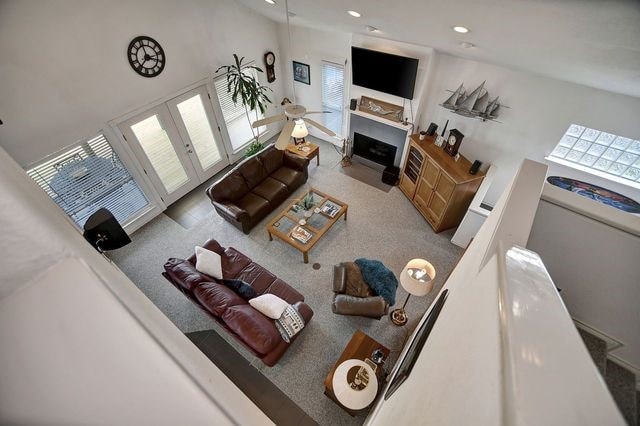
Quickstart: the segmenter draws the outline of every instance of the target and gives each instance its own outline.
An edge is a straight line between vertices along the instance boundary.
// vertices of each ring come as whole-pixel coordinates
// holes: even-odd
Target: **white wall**
[[[0,148],[0,254],[0,347],[0,424],[36,424],[49,423],[72,424],[100,423],[111,424],[138,424],[145,421],[156,424],[174,424],[181,419],[188,423],[203,423],[207,418],[210,423],[265,424],[269,421],[260,410],[113,264],[100,255],[75,230],[70,220],[5,151]]]
[[[5,122],[0,128],[0,144],[19,163],[24,166],[79,140],[91,136],[103,128],[106,122],[211,75],[218,66],[232,62],[232,52],[247,57],[263,68],[263,54],[269,49],[279,56],[276,23],[233,1],[223,0],[199,1],[142,0],[138,1],[64,0],[43,2],[14,0],[0,2],[0,118]],[[154,78],[145,78],[135,73],[127,62],[126,49],[131,39],[138,35],[148,35],[156,39],[165,50],[167,61],[163,73]],[[282,92],[282,73],[277,62],[275,71],[279,78],[272,84],[273,100],[280,100]],[[280,112],[279,105],[271,111]]]
[[[282,81],[284,93],[294,102],[293,85],[295,85],[296,102],[305,106],[309,111],[316,110],[322,110],[321,81],[321,64],[323,60],[343,64],[350,56],[351,34],[335,31],[324,31],[291,25],[291,51],[289,51],[289,38],[286,24],[279,24],[278,29],[278,38],[280,50],[282,54],[279,60],[282,72],[275,77]],[[293,77],[292,60],[310,65],[310,85],[299,82],[294,82]],[[334,140],[314,129],[310,129],[311,134],[326,140]],[[345,68],[345,83],[349,82],[350,65]],[[312,115],[308,117],[322,123],[322,115]],[[343,115],[343,128],[346,119],[346,115]],[[344,89],[348,91],[348,85]],[[278,103],[282,100],[277,98]]]
[[[550,153],[571,123],[580,124],[627,137],[640,138],[640,99],[604,91],[470,60],[439,54],[427,96],[428,104],[420,120],[421,128],[426,128],[430,122],[436,122],[441,130],[448,118],[450,120],[448,129],[457,128],[465,135],[460,152],[472,161],[476,159],[498,165],[495,181],[485,200],[493,206],[523,158],[528,158],[540,161]],[[463,81],[467,89],[473,89],[485,80],[490,96],[499,95],[502,102],[511,108],[502,110],[499,119],[502,123],[484,122],[456,115],[439,106],[449,95],[448,90],[455,90]],[[613,187],[593,176],[587,181],[607,187]]]

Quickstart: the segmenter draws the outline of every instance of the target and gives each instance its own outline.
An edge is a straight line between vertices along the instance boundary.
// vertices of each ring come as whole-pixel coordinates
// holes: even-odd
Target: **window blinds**
[[[104,135],[100,134],[94,138],[76,145],[28,170],[28,174],[81,228],[90,215],[102,207],[107,208],[121,224],[125,224],[134,215],[149,204],[147,199],[111,147]]]
[[[344,66],[330,62],[322,61],[322,101],[323,107],[342,112],[343,106],[344,82]]]
[[[323,61],[321,65],[322,75],[322,109],[332,111],[328,114],[323,114],[322,120],[324,125],[339,135],[342,131],[343,100],[344,94],[344,66],[330,62]]]

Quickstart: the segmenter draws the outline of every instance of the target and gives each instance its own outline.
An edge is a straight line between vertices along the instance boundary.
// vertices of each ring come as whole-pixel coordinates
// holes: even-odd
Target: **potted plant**
[[[245,110],[246,117],[248,121],[254,138],[245,151],[245,156],[250,156],[261,150],[265,146],[259,141],[260,135],[259,127],[254,129],[251,125],[252,121],[250,115],[250,111],[255,111],[255,121],[260,118],[260,114],[264,114],[269,103],[272,103],[267,95],[267,91],[272,91],[269,87],[263,85],[251,74],[245,71],[251,69],[262,74],[262,69],[254,65],[243,65],[244,57],[240,58],[234,53],[234,64],[221,66],[216,70],[216,74],[222,70],[226,73],[227,89],[228,93],[231,93],[231,98],[234,103],[242,102]]]

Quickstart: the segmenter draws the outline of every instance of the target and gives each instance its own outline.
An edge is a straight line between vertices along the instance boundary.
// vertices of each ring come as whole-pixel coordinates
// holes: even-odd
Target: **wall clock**
[[[266,67],[266,71],[267,81],[270,83],[276,80],[274,67],[275,61],[275,56],[273,52],[268,52],[264,54],[264,59]]]
[[[163,49],[157,41],[150,37],[146,36],[137,36],[130,43],[127,52],[129,62],[132,68],[140,75],[146,77],[155,77],[163,71],[165,65],[166,59]]]
[[[448,137],[446,145],[444,149],[449,155],[454,156],[457,154],[464,135],[456,129],[451,129],[449,133],[449,137]]]

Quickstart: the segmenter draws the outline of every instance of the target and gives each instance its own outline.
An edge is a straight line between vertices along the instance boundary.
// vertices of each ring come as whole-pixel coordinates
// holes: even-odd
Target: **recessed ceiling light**
[[[297,16],[297,14],[293,12],[289,11],[288,14],[288,16],[292,18],[296,16]]]
[[[365,26],[365,29],[370,32],[379,32],[379,29],[373,26],[369,25]]]
[[[463,26],[454,26],[452,29],[457,32],[460,33],[468,33],[469,31],[469,29]]]
[[[357,18],[361,17],[361,14],[355,11],[351,10],[350,10],[346,12],[348,13],[348,14],[352,16]]]
[[[277,3],[273,0],[266,0],[264,1],[271,5],[275,5]]]
[[[461,47],[466,48],[472,48],[476,46],[472,43],[468,42],[461,42],[460,45]]]

